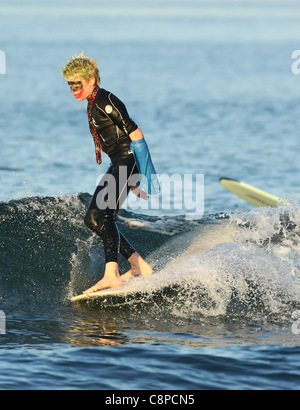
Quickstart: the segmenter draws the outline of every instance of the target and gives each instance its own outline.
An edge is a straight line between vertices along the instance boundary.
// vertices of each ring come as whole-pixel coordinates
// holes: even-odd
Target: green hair
[[[100,75],[97,63],[95,60],[85,56],[83,52],[76,56],[76,55],[70,58],[70,59],[66,66],[62,67],[62,72],[64,77],[68,80],[74,80],[78,78],[83,78],[88,82],[91,78],[95,78],[97,85],[100,85],[101,80],[100,79]]]

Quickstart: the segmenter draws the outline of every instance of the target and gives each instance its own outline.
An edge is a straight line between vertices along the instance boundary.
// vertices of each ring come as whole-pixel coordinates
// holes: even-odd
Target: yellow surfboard
[[[84,294],[76,296],[71,299],[72,302],[77,302],[84,301],[93,300],[97,299],[104,300],[109,297],[124,297],[129,296],[127,295],[131,293],[130,292],[124,285],[124,288],[120,287],[120,288],[113,289],[109,289],[96,292],[88,294]]]
[[[239,197],[251,204],[258,207],[277,207],[278,205],[284,203],[282,199],[259,189],[245,183],[241,182],[237,180],[226,178],[221,178],[219,183],[228,190]]]

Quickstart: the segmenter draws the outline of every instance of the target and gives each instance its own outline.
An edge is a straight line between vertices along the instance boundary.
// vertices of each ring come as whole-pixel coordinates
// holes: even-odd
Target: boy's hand
[[[139,188],[138,186],[132,186],[131,189],[134,194],[139,198],[143,199],[144,200],[149,200],[149,197],[147,193]]]

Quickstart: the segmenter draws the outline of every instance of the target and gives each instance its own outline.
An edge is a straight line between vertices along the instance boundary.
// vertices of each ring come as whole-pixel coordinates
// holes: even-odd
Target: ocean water
[[[292,53],[300,48],[299,6],[297,1],[176,0],[110,1],[55,0],[51,2],[3,0],[0,7],[1,33],[0,48],[6,55],[6,75],[0,75],[0,141],[1,145],[0,186],[0,309],[5,315],[5,333],[0,335],[0,389],[198,390],[207,389],[298,389],[300,384],[300,230],[298,137],[300,124],[299,107],[300,76],[292,73]],[[96,165],[92,138],[89,134],[85,102],[79,103],[72,97],[59,70],[69,57],[83,50],[99,62],[103,87],[112,91],[124,101],[131,115],[145,133],[158,174],[204,174],[204,215],[191,215],[185,209],[121,210],[118,221],[121,230],[154,267],[156,274],[143,280],[134,280],[130,286],[137,291],[137,296],[100,304],[94,303],[71,305],[70,298],[98,280],[104,267],[102,243],[84,227],[83,218],[100,174],[104,173],[109,163],[107,158],[100,168]],[[284,198],[286,203],[277,209],[257,209],[225,191],[217,181],[222,177],[239,179]],[[129,268],[122,260],[121,272]],[[0,314],[0,333],[4,327]]]

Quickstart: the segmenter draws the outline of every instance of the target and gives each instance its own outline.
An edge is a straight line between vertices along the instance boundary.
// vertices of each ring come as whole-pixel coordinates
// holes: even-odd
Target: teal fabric
[[[130,149],[133,151],[136,163],[139,170],[140,175],[145,176],[147,183],[147,193],[151,195],[156,195],[160,193],[160,187],[157,175],[153,164],[148,146],[144,138],[140,140],[134,141],[131,142]],[[139,187],[144,190],[143,181],[139,181],[141,182]]]

